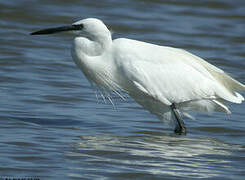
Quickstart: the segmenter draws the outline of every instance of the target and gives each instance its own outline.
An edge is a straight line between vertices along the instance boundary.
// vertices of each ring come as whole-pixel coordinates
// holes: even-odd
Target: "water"
[[[69,47],[73,38],[68,35],[60,35],[36,37],[29,36],[30,32],[43,28],[64,25],[86,17],[96,17],[102,19],[114,31],[113,38],[126,37],[158,44],[183,48],[202,57],[217,66],[225,70],[238,80],[245,83],[245,40],[245,4],[243,0],[231,1],[227,0],[203,1],[170,1],[148,0],[114,1],[110,0],[102,1],[80,1],[14,0],[0,2],[0,97],[0,130],[1,134],[0,143],[0,177],[37,177],[41,179],[193,179],[197,178],[212,179],[243,179],[245,163],[245,133],[244,112],[245,104],[239,105],[232,105],[231,110],[233,114],[227,115],[215,112],[212,116],[204,114],[197,114],[197,120],[185,120],[188,128],[188,136],[177,136],[172,133],[172,129],[165,126],[152,115],[145,111],[129,98],[124,102],[118,98],[114,98],[116,109],[109,103],[104,103],[102,99],[97,100],[87,81],[71,60]]]

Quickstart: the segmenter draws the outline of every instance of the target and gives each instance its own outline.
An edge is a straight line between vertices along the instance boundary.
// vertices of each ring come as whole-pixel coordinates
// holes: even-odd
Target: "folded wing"
[[[139,92],[143,93],[167,105],[171,105],[173,103],[183,103],[204,100],[218,100],[216,104],[220,104],[224,100],[236,103],[241,103],[244,99],[240,94],[235,91],[240,90],[245,90],[245,86],[227,75],[221,70],[210,64],[198,57],[180,49],[173,48],[154,45],[133,40],[123,39],[119,39],[114,41],[116,45],[115,51],[117,59],[116,60],[117,65],[127,82],[121,85],[131,84],[131,87],[125,86],[124,89],[127,89],[131,94]]]

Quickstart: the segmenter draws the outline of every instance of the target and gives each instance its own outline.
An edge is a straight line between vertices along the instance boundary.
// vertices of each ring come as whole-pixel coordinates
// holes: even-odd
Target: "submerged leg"
[[[176,134],[181,134],[179,135],[183,134],[186,134],[186,128],[184,123],[183,120],[182,120],[180,115],[174,103],[170,106],[172,110],[175,117],[177,123],[174,131]]]

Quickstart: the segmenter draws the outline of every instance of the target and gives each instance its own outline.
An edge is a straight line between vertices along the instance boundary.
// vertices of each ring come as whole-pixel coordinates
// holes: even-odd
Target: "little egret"
[[[101,90],[109,90],[116,93],[120,96],[121,91],[125,92],[131,96],[134,100],[162,120],[174,121],[175,125],[175,134],[186,134],[186,128],[182,118],[183,115],[187,115],[186,111],[208,112],[213,111],[231,113],[226,105],[227,102],[240,103],[244,100],[243,96],[236,91],[245,91],[245,85],[235,80],[229,76],[220,69],[212,65],[200,58],[184,50],[176,48],[156,45],[135,40],[123,38],[112,40],[111,33],[101,20],[93,18],[88,18],[76,22],[68,26],[45,29],[31,33],[31,35],[39,35],[70,31],[76,34],[71,50],[73,59],[78,66],[90,82],[96,84]]]

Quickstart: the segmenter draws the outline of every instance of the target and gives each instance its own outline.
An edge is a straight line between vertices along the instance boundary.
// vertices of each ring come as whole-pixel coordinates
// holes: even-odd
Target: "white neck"
[[[78,36],[74,40],[72,49],[75,53],[80,55],[81,56],[99,56],[101,55],[111,46],[112,42],[111,36],[110,32],[106,34],[102,33],[100,34],[96,34],[96,36],[87,38]]]
[[[96,78],[93,73],[91,75],[91,72],[98,72],[103,69],[99,68],[104,64],[107,62],[104,62],[102,56],[106,51],[110,50],[112,43],[111,35],[103,33],[104,34],[99,34],[95,37],[91,38],[80,37],[76,37],[73,42],[72,51],[72,56],[74,61],[87,77],[87,78],[91,80],[96,81]]]

